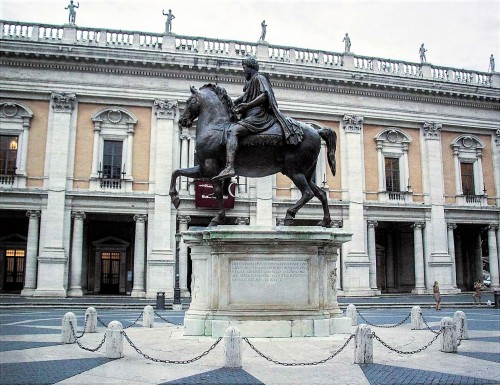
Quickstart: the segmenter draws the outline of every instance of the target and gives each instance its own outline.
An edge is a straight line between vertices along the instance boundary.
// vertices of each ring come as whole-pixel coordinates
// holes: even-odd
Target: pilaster
[[[23,290],[21,292],[21,296],[33,296],[36,287],[37,267],[38,247],[40,219],[41,214],[40,211],[32,210],[25,213],[29,219],[28,235],[26,256],[25,269],[25,278]]]

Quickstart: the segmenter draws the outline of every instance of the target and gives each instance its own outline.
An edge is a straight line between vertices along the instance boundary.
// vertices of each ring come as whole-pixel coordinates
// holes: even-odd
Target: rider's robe
[[[264,74],[256,73],[251,79],[247,81],[243,89],[244,93],[241,102],[248,103],[255,99],[263,93],[267,94],[268,103],[249,109],[243,114],[242,118],[238,123],[244,126],[254,133],[262,132],[269,128],[278,120],[283,130],[286,142],[290,144],[297,144],[302,141],[303,131],[301,127],[283,114],[280,111],[269,80]]]

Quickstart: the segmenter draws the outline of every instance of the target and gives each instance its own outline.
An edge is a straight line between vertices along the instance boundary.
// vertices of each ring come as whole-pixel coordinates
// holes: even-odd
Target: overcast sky
[[[174,34],[256,42],[261,34],[260,23],[265,19],[268,26],[266,40],[271,44],[338,52],[342,52],[344,48],[342,41],[345,33],[349,33],[352,43],[351,51],[355,54],[415,62],[419,61],[418,49],[423,42],[427,50],[427,61],[435,65],[487,71],[491,54],[495,55],[497,72],[500,67],[500,0],[415,0],[301,0],[244,0],[74,0],[80,6],[76,11],[76,25],[84,27],[93,27],[163,33],[166,17],[161,14],[171,9],[175,17],[172,30]],[[68,22],[68,0],[0,0],[0,20],[35,22],[60,25]]]

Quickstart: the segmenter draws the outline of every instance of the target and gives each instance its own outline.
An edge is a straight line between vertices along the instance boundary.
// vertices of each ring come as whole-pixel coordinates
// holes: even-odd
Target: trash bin
[[[495,290],[494,293],[494,308],[499,309],[500,307],[500,292],[499,290]]]
[[[165,292],[157,292],[156,303],[156,310],[165,310]]]

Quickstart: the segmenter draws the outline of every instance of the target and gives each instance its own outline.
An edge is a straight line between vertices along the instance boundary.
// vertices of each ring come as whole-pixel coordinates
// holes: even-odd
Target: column
[[[145,223],[147,219],[147,215],[139,214],[141,215],[134,215],[134,219],[136,223],[135,236],[134,259],[134,264],[133,287],[131,295],[133,297],[145,297],[145,288],[144,284],[145,268]]]
[[[155,183],[154,190],[154,214],[149,223],[148,241],[152,244],[147,261],[147,288],[146,297],[155,298],[157,292],[164,291],[166,297],[173,297],[175,281],[175,257],[173,247],[176,229],[176,219],[172,212],[172,206],[169,195],[170,179],[173,170],[179,166],[178,139],[178,127],[174,121],[177,114],[177,103],[158,99],[154,101],[153,108],[154,115],[152,123],[155,129],[151,139],[155,153],[150,155],[155,158],[155,166],[153,170]]]
[[[189,297],[190,293],[187,286],[188,270],[188,250],[186,244],[182,238],[179,245],[179,285],[181,292],[181,297]],[[183,232],[188,230],[188,224],[191,220],[191,217],[186,215],[178,215],[179,227],[179,233],[183,234]]]
[[[181,168],[185,168],[189,167],[188,160],[189,162],[189,142],[190,136],[188,130],[184,127],[180,136],[181,152]],[[188,191],[188,178],[184,177],[181,177],[180,193],[186,194]]]
[[[374,220],[367,220],[368,230],[368,240],[367,238],[368,246],[368,255],[370,263],[369,272],[369,276],[370,286],[372,290],[377,290],[376,253],[375,226],[377,228],[378,222]]]
[[[39,225],[40,215],[40,211],[33,210],[26,213],[29,219],[27,247],[25,266],[25,277],[24,286],[21,295],[24,296],[32,296],[36,288],[37,265],[38,249]]]
[[[83,238],[83,225],[85,217],[85,213],[81,212],[72,212],[73,222],[73,235],[70,268],[70,288],[68,292],[68,296],[75,297],[81,297],[83,294],[81,283],[82,278]]]
[[[465,285],[464,284],[463,274],[464,270],[463,262],[462,249],[462,245],[460,231],[456,231],[458,232],[455,235],[455,253],[456,275],[456,279],[457,287],[462,289]]]
[[[343,179],[342,184],[344,202],[349,202],[349,214],[346,229],[353,234],[352,241],[345,245],[346,252],[344,263],[345,270],[344,291],[347,295],[374,295],[370,283],[370,262],[366,248],[367,240],[367,227],[364,215],[364,170],[363,117],[352,115],[343,116],[340,142],[341,146],[341,163]]]
[[[390,291],[395,288],[394,275],[394,266],[393,243],[393,235],[392,230],[389,229],[387,233],[386,244],[386,268],[387,290]]]
[[[482,242],[481,231],[478,231],[476,238],[475,251],[475,277],[474,281],[478,280],[482,281],[482,273],[483,269],[482,256],[482,245],[481,247]]]
[[[461,176],[460,162],[458,156],[459,152],[458,150],[458,146],[454,147],[453,148],[454,168],[455,174],[455,194],[458,195],[462,195]]]
[[[47,159],[45,172],[47,177],[46,186],[48,191],[47,198],[47,203],[42,215],[40,239],[40,254],[38,259],[37,286],[34,296],[66,297],[70,225],[70,213],[66,211],[66,186],[68,174],[68,163],[74,154],[70,152],[70,148],[74,148],[74,128],[72,116],[76,99],[75,94],[59,93],[52,93],[51,98],[51,105],[49,133],[46,148]]]
[[[412,291],[412,293],[417,294],[421,294],[425,293],[424,274],[424,258],[423,245],[422,230],[425,225],[423,222],[417,222],[412,225],[414,232],[414,253],[415,275],[415,287]]]
[[[425,186],[425,191],[428,195],[426,202],[431,205],[430,219],[425,230],[426,235],[425,250],[425,256],[428,263],[425,265],[426,269],[426,280],[428,284],[434,281],[438,281],[442,293],[456,292],[456,288],[453,287],[451,279],[453,266],[448,250],[447,233],[447,224],[445,218],[444,177],[441,136],[442,124],[431,122],[425,122],[422,127],[423,143],[423,155],[425,158],[425,165],[423,168],[423,174],[426,181]]]
[[[457,227],[457,225],[453,223],[448,223],[447,225],[448,237],[448,250],[452,263],[451,275],[452,285],[453,287],[457,287],[456,272],[456,257],[455,252],[454,235],[454,231]]]
[[[491,286],[494,290],[500,288],[499,279],[498,253],[497,245],[496,232],[497,228],[498,230],[498,225],[490,224],[487,229],[488,233],[488,241],[489,263],[489,268],[491,280]]]

